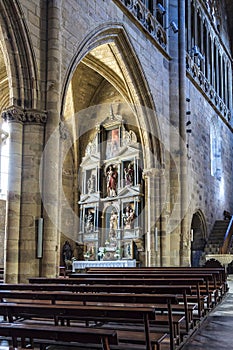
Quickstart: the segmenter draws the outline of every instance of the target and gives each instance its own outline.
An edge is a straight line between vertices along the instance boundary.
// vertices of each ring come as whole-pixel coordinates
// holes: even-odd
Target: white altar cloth
[[[72,266],[72,272],[75,272],[76,269],[82,269],[94,267],[136,267],[136,260],[134,259],[130,259],[132,260],[114,260],[90,261],[76,261],[78,260],[73,261]]]

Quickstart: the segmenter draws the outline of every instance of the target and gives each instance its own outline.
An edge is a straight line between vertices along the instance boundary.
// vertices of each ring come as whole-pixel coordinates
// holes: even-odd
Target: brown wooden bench
[[[87,273],[83,278],[81,274],[80,277],[75,278],[62,279],[62,283],[60,278],[29,278],[29,282],[32,283],[59,284],[60,283],[64,284],[79,285],[87,285],[102,284],[107,285],[111,284],[122,285],[128,284],[135,285],[150,285],[155,286],[164,285],[190,285],[193,287],[193,291],[192,296],[189,296],[195,304],[195,298],[198,308],[198,317],[201,318],[205,312],[204,307],[204,299],[200,296],[202,295],[207,297],[207,303],[209,308],[209,302],[210,294],[208,286],[204,286],[205,278],[194,278],[194,276],[190,282],[190,278],[186,276],[182,278],[176,278],[172,276],[166,276],[166,278],[154,277],[154,275],[149,275],[145,278],[141,278],[137,274],[135,278],[127,278],[128,275],[124,276],[116,275],[96,276],[89,276]],[[185,305],[186,327],[187,331],[189,327],[189,322],[193,322],[188,315],[190,315],[190,308]]]
[[[1,302],[18,302],[28,303],[30,302],[40,304],[40,303],[61,304],[61,302],[69,302],[69,304],[82,303],[85,305],[90,305],[99,303],[103,304],[122,305],[137,304],[138,307],[151,305],[156,308],[156,324],[169,325],[169,333],[170,331],[170,323],[173,323],[175,334],[179,341],[179,324],[184,318],[181,314],[177,315],[173,314],[173,309],[178,309],[180,313],[184,308],[183,304],[179,309],[178,298],[172,294],[125,294],[121,293],[117,294],[109,293],[79,293],[43,291],[4,291],[0,290],[0,294]]]
[[[58,291],[63,292],[64,290],[72,292],[77,292],[74,294],[87,293],[103,293],[101,292],[110,293],[130,294],[131,298],[136,294],[153,294],[171,294],[178,293],[183,304],[182,306],[184,310],[186,318],[187,316],[188,318],[187,295],[192,293],[192,289],[190,286],[184,285],[179,286],[171,285],[148,286],[144,285],[140,286],[136,285],[126,285],[122,286],[118,285],[78,285],[42,284],[17,284],[20,290],[24,289],[23,287],[28,290],[32,289],[33,290],[37,290]],[[179,332],[177,332],[180,323],[184,318],[180,315],[175,317],[170,323],[167,317],[161,317],[160,323],[164,324],[167,323],[170,327],[171,339],[173,336],[171,327],[173,327],[174,325],[173,334],[175,329],[178,340]],[[13,289],[17,289],[17,285],[9,285],[8,283],[9,290],[12,286]],[[187,330],[188,332],[189,326]]]
[[[114,278],[129,279],[135,279],[140,278],[141,280],[148,279],[160,279],[160,278],[168,280],[181,279],[190,281],[190,274],[184,271],[180,272],[171,272],[165,271],[164,273],[158,272],[153,272],[144,274],[134,273],[126,273],[122,275],[122,273],[106,273],[108,274],[99,273],[91,274],[91,278],[116,279]],[[194,272],[193,271],[191,280],[202,279],[204,280],[206,286],[202,289],[200,284],[200,289],[205,295],[205,291],[209,296],[208,307],[211,307],[211,295],[214,295],[214,301],[215,305],[220,300],[223,295],[223,289],[224,291],[223,285],[216,283],[216,280],[211,272],[206,272],[202,273]],[[70,276],[70,280],[74,281],[76,277],[78,279],[85,279],[83,278],[89,279],[90,274],[86,273],[87,274],[74,274],[72,278]],[[46,278],[34,278],[30,279],[30,283],[36,283],[40,281],[45,283]],[[52,284],[52,278],[51,281]]]
[[[120,294],[106,293],[79,293],[44,291],[6,291],[0,290],[0,297],[2,302],[33,302],[38,304],[44,302],[54,304],[63,302],[76,303],[80,304],[80,302],[86,305],[95,303],[121,305],[137,304],[138,307],[149,305],[154,306],[159,313],[164,312],[165,314],[156,316],[156,325],[169,325],[169,333],[171,333],[172,331],[171,338],[176,337],[178,342],[180,339],[179,325],[184,317],[181,315],[173,315],[172,311],[173,307],[178,307],[178,300],[175,295],[171,294],[128,294],[118,293]],[[179,310],[179,311],[183,309],[183,305]],[[170,326],[173,325],[174,329]]]
[[[156,276],[161,276],[164,278],[175,276],[172,278],[181,278],[187,276],[197,277],[205,279],[208,290],[213,293],[215,298],[214,300],[215,304],[220,301],[228,289],[227,281],[225,271],[223,268],[201,268],[179,267],[159,267],[157,268],[97,268],[93,268],[87,271],[86,276],[90,274],[96,276],[101,274],[105,276],[117,274],[126,277],[134,275],[140,275],[140,278],[147,278],[151,275]],[[72,278],[80,276],[82,274],[75,274],[71,274]]]
[[[151,307],[132,307],[110,306],[92,306],[76,305],[74,306],[66,305],[24,304],[10,303],[0,303],[0,314],[8,317],[10,323],[20,319],[28,319],[37,318],[54,320],[55,325],[58,326],[61,320],[66,320],[69,325],[71,320],[78,322],[78,325],[85,328],[86,324],[90,322],[97,322],[103,324],[115,323],[110,327],[117,328],[116,323],[118,324],[127,323],[127,337],[123,338],[119,330],[118,336],[121,337],[122,342],[145,344],[146,350],[152,350],[152,346],[158,342],[162,336],[161,334],[157,335],[151,332],[151,327],[150,322],[154,323],[156,319],[155,309]],[[139,333],[137,339],[134,338],[134,331],[138,324],[143,326],[143,331]],[[132,327],[129,329],[128,323],[132,323]],[[173,344],[170,349],[174,349]]]
[[[126,274],[137,273],[141,274],[154,273],[173,273],[171,272],[178,273],[189,273],[190,275],[193,273],[198,273],[202,274],[206,272],[208,273],[212,273],[214,277],[214,279],[218,280],[220,282],[225,283],[227,280],[227,276],[224,268],[218,267],[207,267],[209,268],[201,267],[153,267],[135,268],[131,267],[125,268],[117,268],[115,267],[111,268],[107,268],[103,267],[101,268],[88,268],[87,267],[86,272],[90,274],[97,273],[105,273],[103,274],[112,273],[122,273]],[[73,275],[72,273],[71,276]]]
[[[80,327],[58,327],[50,325],[36,324],[3,323],[0,323],[0,335],[3,336],[12,338],[12,343],[14,348],[17,348],[20,341],[21,346],[21,350],[23,348],[27,349],[30,344],[30,348],[33,348],[34,341],[41,342],[37,340],[40,339],[46,340],[49,345],[51,340],[55,340],[55,344],[63,344],[65,343],[74,346],[80,345],[84,344],[92,346],[94,345],[99,347],[104,350],[108,350],[112,349],[111,345],[118,345],[117,332],[113,330],[101,329],[96,329]],[[30,340],[28,345],[27,339],[31,339]]]

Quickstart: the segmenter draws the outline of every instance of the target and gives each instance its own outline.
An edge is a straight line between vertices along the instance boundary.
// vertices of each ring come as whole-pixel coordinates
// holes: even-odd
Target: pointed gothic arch
[[[9,89],[8,106],[14,105],[24,109],[27,108],[31,109],[39,107],[35,105],[38,98],[37,73],[37,69],[31,41],[30,42],[29,34],[23,12],[17,0],[10,2],[6,0],[2,0],[0,4],[0,40],[6,66],[6,72],[9,83]]]
[[[88,59],[88,53],[97,48],[106,45],[110,45],[117,63],[120,67],[123,81],[117,78],[113,71],[109,72],[105,69],[104,71],[92,63],[94,69],[100,72],[111,85],[122,94],[125,101],[129,105],[137,119],[139,129],[146,131],[141,133],[141,138],[144,148],[146,163],[146,167],[151,168],[164,164],[164,152],[162,144],[159,140],[161,140],[161,132],[156,112],[156,108],[153,100],[150,91],[146,78],[139,60],[127,34],[123,26],[117,23],[108,23],[95,28],[82,42],[72,60],[66,74],[63,85],[61,101],[61,118],[63,118],[66,98],[69,87],[74,74],[81,62],[86,62]],[[156,155],[151,153],[151,150],[156,151]]]

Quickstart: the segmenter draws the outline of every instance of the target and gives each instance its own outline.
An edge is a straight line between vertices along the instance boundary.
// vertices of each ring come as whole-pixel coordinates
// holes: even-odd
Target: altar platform
[[[114,260],[88,261],[79,261],[77,260],[73,261],[72,266],[72,272],[74,272],[77,270],[95,267],[136,267],[136,260],[134,259],[124,259],[120,260]]]

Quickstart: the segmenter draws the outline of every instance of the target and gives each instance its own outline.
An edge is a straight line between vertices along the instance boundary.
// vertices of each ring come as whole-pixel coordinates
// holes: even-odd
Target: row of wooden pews
[[[11,337],[16,348],[18,339],[23,347],[29,346],[24,339],[29,338],[31,344],[60,344],[65,342],[70,345],[82,344],[83,348],[121,349],[172,350],[178,349],[183,343],[195,330],[198,325],[224,296],[227,291],[227,282],[224,269],[218,268],[168,268],[127,268],[91,269],[83,273],[74,274],[68,278],[30,278],[28,284],[2,284],[0,291],[0,313],[5,319],[0,328],[0,335]],[[62,338],[64,327],[69,329],[71,334],[77,330],[77,336],[66,335]],[[43,327],[47,327],[51,332],[50,336],[43,331]],[[16,331],[8,334],[11,324]],[[86,330],[90,334],[82,338],[80,334],[85,334]]]

